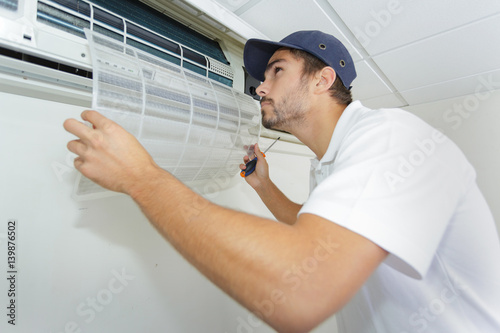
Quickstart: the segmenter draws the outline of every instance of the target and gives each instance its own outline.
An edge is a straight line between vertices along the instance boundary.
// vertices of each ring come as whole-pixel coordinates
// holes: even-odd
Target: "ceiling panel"
[[[317,6],[315,2],[307,2],[306,6],[304,1],[273,0],[271,1],[260,1],[240,15],[242,19],[269,37],[270,39],[278,41],[285,37],[291,33],[300,30],[320,30],[332,34],[345,44],[352,56],[354,61],[361,60],[361,58],[356,50],[354,50],[330,17],[325,14],[321,8]]]
[[[352,0],[348,1],[342,0],[328,0],[328,1],[369,54],[374,55],[444,32],[459,26],[473,22],[500,12],[500,1],[494,0],[471,1],[467,0],[422,0],[418,1],[406,0]]]
[[[461,78],[457,80],[442,82],[435,84],[401,92],[401,95],[408,101],[409,105],[424,103],[468,95],[464,99],[464,108],[474,108],[475,103],[480,103],[488,98],[493,90],[500,89],[500,69],[494,71],[468,77]]]
[[[392,93],[391,89],[384,82],[376,73],[366,61],[360,61],[355,64],[357,75],[356,79],[352,83],[353,88],[352,89],[353,97],[360,100],[373,98],[379,96],[390,94]]]
[[[500,28],[500,15],[442,34],[424,40],[372,58],[398,90],[402,91],[456,79],[494,70],[500,68],[500,39],[498,35]]]

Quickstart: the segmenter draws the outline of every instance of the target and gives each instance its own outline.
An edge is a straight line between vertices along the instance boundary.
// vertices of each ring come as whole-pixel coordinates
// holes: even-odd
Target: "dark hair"
[[[304,61],[303,75],[310,77],[323,68],[329,66],[318,58],[307,52],[301,50],[290,48],[283,48],[289,50],[292,55],[297,59],[303,59]],[[335,80],[330,89],[330,96],[335,99],[341,104],[348,105],[352,102],[352,95],[350,90],[345,87],[340,77],[337,75]]]

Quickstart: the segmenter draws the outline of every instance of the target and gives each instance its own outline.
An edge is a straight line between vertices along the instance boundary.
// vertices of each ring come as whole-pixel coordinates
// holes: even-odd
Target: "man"
[[[264,82],[256,89],[261,99],[263,125],[291,132],[318,156],[312,163],[310,199],[302,206],[291,202],[269,179],[268,166],[257,145],[258,168],[247,180],[282,224],[217,206],[194,193],[168,173],[160,169],[136,140],[115,123],[93,111],[85,111],[81,117],[94,125],[90,128],[75,120],[67,120],[63,126],[80,139],[69,142],[68,149],[77,154],[75,165],[82,173],[108,189],[127,193],[136,201],[153,225],[188,260],[223,290],[280,332],[306,332],[336,312],[341,332],[500,332],[500,247],[492,216],[476,185],[474,171],[458,148],[448,139],[417,118],[401,110],[371,110],[350,99],[350,84],[356,76],[352,60],[344,46],[332,36],[316,31],[301,31],[288,36],[279,43],[251,39],[245,46],[245,65],[250,74]]]

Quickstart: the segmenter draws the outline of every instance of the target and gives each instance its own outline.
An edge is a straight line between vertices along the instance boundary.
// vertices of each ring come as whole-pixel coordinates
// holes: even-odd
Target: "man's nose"
[[[266,85],[266,81],[264,81],[256,88],[256,92],[260,97],[264,97],[268,92],[268,88],[269,90],[267,83]]]

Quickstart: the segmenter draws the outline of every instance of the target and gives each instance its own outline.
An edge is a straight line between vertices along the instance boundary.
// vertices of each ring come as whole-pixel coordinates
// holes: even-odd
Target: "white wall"
[[[0,320],[0,332],[131,332],[224,332],[227,317],[224,311],[227,297],[189,264],[156,232],[133,202],[126,196],[115,196],[104,199],[79,202],[72,199],[71,195],[76,175],[66,144],[73,137],[62,128],[64,119],[80,116],[81,107],[0,92],[0,216],[0,272],[7,273],[7,220],[17,218],[17,321],[15,327],[7,324],[5,319]],[[0,304],[8,305],[7,282],[4,275],[0,282]],[[6,318],[6,308],[2,306],[1,318]]]
[[[488,202],[496,221],[498,230],[500,230],[500,206],[499,202],[500,196],[500,90],[489,90],[489,91],[461,97],[405,108],[439,129],[454,141],[463,151],[477,171],[477,182]],[[490,77],[485,76],[482,80],[478,80],[478,89],[482,85],[487,87],[499,87],[499,82],[492,82]]]

